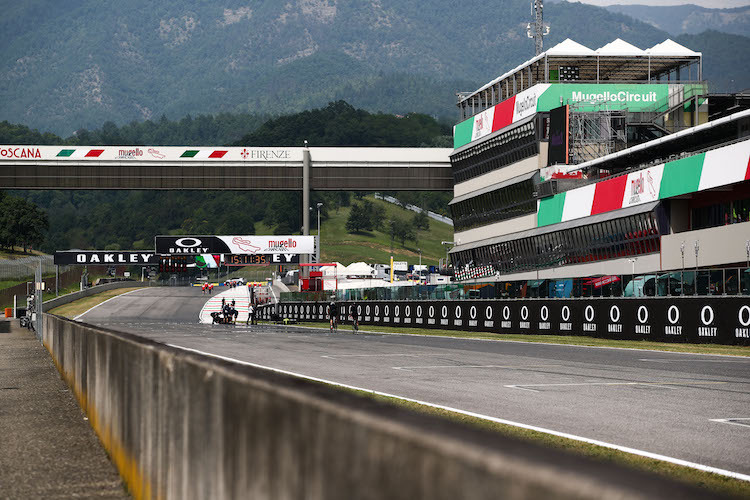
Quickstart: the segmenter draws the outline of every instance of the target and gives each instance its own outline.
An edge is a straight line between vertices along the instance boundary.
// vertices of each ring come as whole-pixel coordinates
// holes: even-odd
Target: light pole
[[[320,263],[320,249],[322,242],[320,228],[320,209],[323,204],[321,201],[316,204],[317,208],[317,229],[318,243],[316,251],[316,258],[318,263]]]
[[[421,248],[418,248],[419,256],[419,272],[418,270],[419,282],[421,286],[421,279],[422,253]]]
[[[681,286],[680,295],[684,295],[684,260],[685,246],[685,242],[684,239],[681,243],[680,247],[682,259],[681,278]]]
[[[747,259],[746,263],[746,267],[750,269],[750,240],[747,240],[746,243],[746,259]]]
[[[696,240],[694,244],[695,256],[695,295],[697,295],[698,289],[698,266],[699,244],[699,240]]]

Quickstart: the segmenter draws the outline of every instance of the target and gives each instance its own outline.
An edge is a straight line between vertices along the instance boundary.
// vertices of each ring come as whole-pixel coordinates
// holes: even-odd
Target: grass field
[[[329,219],[321,222],[322,250],[321,260],[325,262],[337,261],[346,264],[361,261],[371,264],[389,262],[391,245],[390,234],[380,231],[370,231],[353,234],[347,233],[345,228],[351,207],[343,207],[329,211]],[[419,264],[419,247],[422,251],[422,265],[436,265],[441,257],[445,258],[445,250],[440,241],[453,241],[453,226],[430,219],[430,231],[417,231],[418,242],[408,241],[403,246],[396,240],[393,244],[394,259],[406,261],[410,264]],[[416,213],[367,195],[365,199],[376,205],[385,207],[386,219],[395,217],[405,220],[411,220]],[[316,222],[311,219],[314,234],[317,232]],[[260,233],[260,228],[256,225],[256,232]]]
[[[523,334],[500,334],[451,330],[427,329],[361,325],[359,333],[393,333],[432,336],[440,336],[460,338],[505,341],[560,344],[599,347],[608,347],[690,353],[741,356],[750,356],[750,346],[739,346],[715,344],[699,344],[658,342],[637,340],[621,340],[580,336],[543,335]],[[318,322],[311,322],[299,325],[320,328],[329,328],[328,323]],[[341,324],[338,329],[342,331],[352,331],[352,327],[348,324]]]
[[[0,249],[0,260],[12,260],[35,256],[46,255],[42,252],[33,250],[27,253],[24,253],[22,248],[18,247],[14,247],[11,249]]]
[[[87,297],[82,298],[72,302],[55,308],[46,312],[68,318],[73,318],[95,306],[113,297],[138,289],[143,287],[135,286],[134,287],[120,288],[106,291]]]

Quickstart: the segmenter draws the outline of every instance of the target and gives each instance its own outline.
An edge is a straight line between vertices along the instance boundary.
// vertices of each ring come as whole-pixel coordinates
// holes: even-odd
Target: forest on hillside
[[[83,128],[92,129],[107,121],[120,127],[133,121],[160,123],[162,115],[169,119],[226,112],[276,116],[319,107],[342,99],[361,109],[406,115],[414,112],[455,119],[456,92],[473,90],[533,56],[533,42],[526,37],[526,25],[531,19],[528,2],[497,0],[490,6],[481,0],[466,0],[459,5],[449,0],[383,0],[252,2],[199,2],[184,0],[124,0],[102,7],[99,0],[4,2],[0,26],[0,120],[26,124],[65,136]],[[547,49],[568,38],[595,49],[619,37],[644,49],[669,38],[668,33],[631,17],[579,2],[564,2],[545,5],[544,19],[552,28],[544,43]],[[716,90],[739,90],[747,86],[749,72],[743,48],[749,40],[745,35],[732,40],[707,32],[694,39],[676,38],[679,42],[704,53],[708,80],[720,79]],[[710,64],[714,57],[727,59],[715,72]]]

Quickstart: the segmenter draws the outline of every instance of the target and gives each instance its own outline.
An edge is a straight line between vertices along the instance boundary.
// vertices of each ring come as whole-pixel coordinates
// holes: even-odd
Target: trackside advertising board
[[[281,164],[285,162],[302,162],[303,148],[202,147],[126,146],[46,146],[0,145],[0,159],[9,160],[99,161],[152,161],[156,162],[173,161],[185,162],[198,161],[202,162],[223,161],[252,162],[277,162]]]
[[[514,334],[584,335],[603,338],[659,341],[666,342],[704,342],[747,345],[750,341],[750,303],[746,297],[667,297],[640,299],[606,298],[588,299],[529,299],[440,301],[435,300],[383,301],[344,301],[336,303],[336,314],[343,319],[348,318],[355,308],[361,325],[413,327]],[[266,309],[262,318],[274,310],[283,317],[303,321],[324,321],[328,319],[328,304],[323,302],[283,302],[272,308]]]
[[[59,251],[54,253],[54,265],[117,265],[140,266],[159,265],[159,258],[153,252],[143,251]]]
[[[156,236],[155,241],[156,253],[166,255],[234,254],[311,254],[315,252],[313,236],[261,236],[251,235],[245,236],[233,235],[227,236],[205,235],[197,236]]]
[[[591,105],[579,107],[579,111],[596,111],[601,109],[624,110],[635,112],[654,110],[668,100],[670,89],[677,85],[663,84],[537,84],[482,112],[454,126],[454,148],[458,148],[492,133],[538,112],[546,112],[565,104],[591,102]]]

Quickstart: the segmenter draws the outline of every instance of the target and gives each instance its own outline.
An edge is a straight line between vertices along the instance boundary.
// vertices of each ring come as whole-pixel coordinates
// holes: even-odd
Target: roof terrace
[[[619,38],[595,50],[569,39],[562,42],[499,77],[473,92],[461,92],[457,94],[461,121],[499,103],[539,83],[693,83],[702,81],[702,54],[691,50],[669,39],[650,48],[643,50]]]

